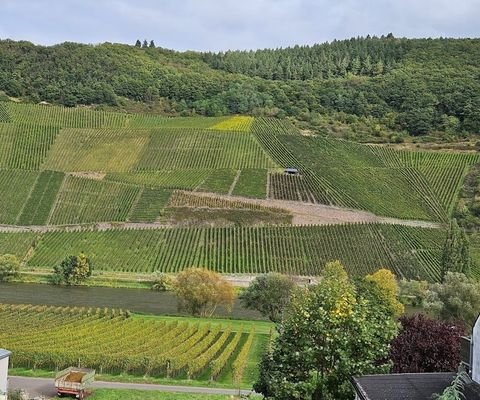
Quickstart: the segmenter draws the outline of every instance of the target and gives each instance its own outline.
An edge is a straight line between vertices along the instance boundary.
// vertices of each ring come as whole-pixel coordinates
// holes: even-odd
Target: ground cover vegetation
[[[202,228],[198,227],[131,230],[125,229],[61,231],[34,234],[30,233],[1,233],[0,238],[4,252],[15,254],[26,262],[26,269],[31,268],[48,271],[61,262],[66,254],[77,254],[79,249],[89,255],[97,271],[132,272],[148,274],[157,271],[175,273],[193,266],[203,267],[222,273],[259,274],[271,272],[299,275],[318,275],[327,261],[338,258],[344,263],[350,274],[363,275],[376,271],[380,265],[390,269],[399,277],[421,280],[437,281],[441,279],[440,258],[446,235],[441,229],[421,228],[382,224],[344,224],[327,226]]]
[[[255,333],[254,324],[247,322],[238,325],[210,323],[208,319],[194,321],[158,320],[139,317],[132,318],[126,310],[83,308],[78,307],[68,308],[48,306],[13,305],[0,305],[0,310],[5,329],[0,334],[0,343],[12,350],[12,367],[53,370],[77,364],[95,369],[101,374],[127,373],[134,375],[181,379],[214,380],[222,382],[242,384],[243,376],[250,368],[247,364],[258,355],[251,348],[259,342],[264,343],[268,335]]]
[[[0,41],[0,89],[10,96],[24,98],[34,102],[45,101],[71,106],[82,104],[96,104],[177,114],[223,115],[252,113],[295,117],[306,121],[316,129],[344,134],[354,138],[378,138],[383,136],[395,140],[404,136],[403,132],[413,135],[430,135],[439,131],[452,138],[480,132],[478,67],[480,56],[478,39],[401,39],[390,36],[357,38],[315,45],[253,51],[231,51],[223,53],[183,53],[156,47],[140,47],[107,43],[96,46],[68,43],[48,47],[36,46],[28,42]],[[88,123],[98,126],[120,120],[107,114]],[[7,122],[10,117],[0,110],[0,118]],[[248,121],[237,125],[248,126]],[[82,110],[71,113],[81,115]]]

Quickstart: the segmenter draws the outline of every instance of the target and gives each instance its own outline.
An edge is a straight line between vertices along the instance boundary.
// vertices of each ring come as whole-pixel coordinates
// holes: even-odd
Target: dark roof
[[[353,378],[355,388],[361,400],[431,400],[434,393],[440,394],[450,385],[455,376],[455,373],[410,373],[407,374],[369,375]]]
[[[3,349],[0,349],[0,360],[1,360],[10,356],[11,354],[11,352],[7,350]]]
[[[354,387],[360,399],[365,400],[432,400],[433,394],[442,394],[445,389],[451,385],[452,381],[456,375],[455,373],[412,373],[408,374],[369,375],[353,378]],[[480,400],[480,384],[473,381],[468,376],[463,389],[464,400]]]

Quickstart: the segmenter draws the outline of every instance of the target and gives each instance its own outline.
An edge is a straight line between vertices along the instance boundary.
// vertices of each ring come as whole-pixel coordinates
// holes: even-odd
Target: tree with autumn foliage
[[[59,285],[61,284],[72,285],[77,285],[83,282],[92,275],[93,266],[89,258],[84,254],[82,253],[77,256],[72,255],[67,257],[58,265],[54,267],[53,272],[50,278],[50,283]]]
[[[278,335],[274,340],[270,350],[264,356],[260,365],[260,376],[254,386],[255,390],[269,399],[283,400],[330,399],[338,400],[351,398],[353,393],[349,380],[353,375],[386,372],[390,369],[390,363],[386,360],[389,353],[389,344],[396,334],[397,327],[389,306],[378,297],[379,290],[370,290],[373,285],[364,284],[356,285],[351,281],[339,261],[327,263],[324,269],[319,284],[298,290],[293,293],[290,305],[281,324],[277,325]]]
[[[366,281],[375,283],[378,286],[382,299],[389,305],[393,312],[394,316],[398,317],[404,313],[404,307],[402,303],[398,300],[399,290],[398,284],[395,276],[390,270],[382,268],[374,273],[366,276]]]
[[[391,356],[393,363],[393,373],[410,373],[443,372],[456,371],[460,363],[460,338],[463,333],[463,328],[454,323],[429,318],[421,314],[411,316],[404,316],[400,318],[401,325],[401,329],[398,336],[392,341],[391,348]]]
[[[231,311],[235,298],[235,292],[233,286],[219,274],[203,268],[190,268],[179,273],[173,284],[173,289],[177,296],[179,301],[179,309],[186,311],[193,315],[198,315],[206,317],[212,316],[218,306],[222,305]]]

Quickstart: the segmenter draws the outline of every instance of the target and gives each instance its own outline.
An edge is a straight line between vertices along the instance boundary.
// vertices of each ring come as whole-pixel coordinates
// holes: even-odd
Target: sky
[[[137,39],[154,40],[157,46],[178,50],[221,51],[232,49],[272,48],[319,43],[358,36],[387,34],[391,32],[397,37],[480,37],[480,0],[145,0],[0,0],[0,39],[27,40],[37,44],[48,45],[69,41],[95,44],[109,42],[133,44]]]

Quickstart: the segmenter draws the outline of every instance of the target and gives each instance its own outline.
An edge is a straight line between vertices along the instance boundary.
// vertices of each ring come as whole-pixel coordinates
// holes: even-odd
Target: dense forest
[[[298,46],[282,49],[217,53],[177,52],[153,46],[153,40],[148,46],[113,44],[90,45],[66,43],[48,47],[0,39],[0,89],[6,96],[33,102],[43,101],[69,106],[84,105],[111,106],[128,110],[134,107],[161,113],[186,115],[193,114],[207,115],[246,114],[291,117],[319,130],[349,127],[346,136],[365,134],[375,137],[389,132],[390,139],[400,139],[408,134],[415,136],[441,135],[452,139],[480,133],[480,39],[399,39],[390,34],[382,37],[366,37],[309,46]]]

